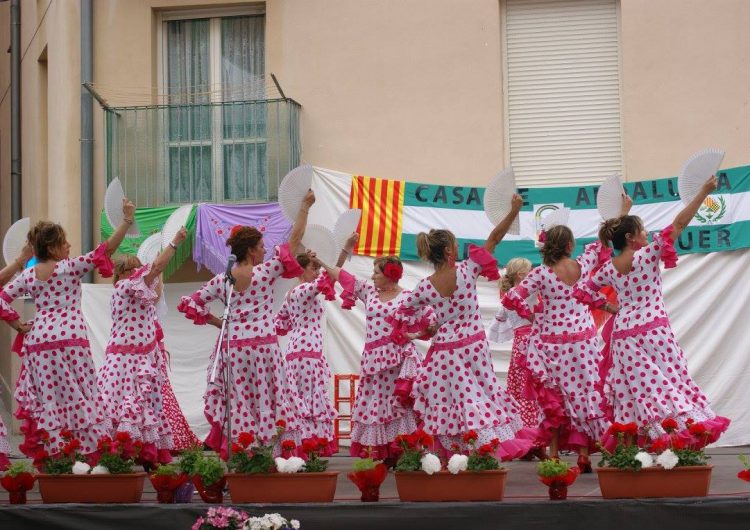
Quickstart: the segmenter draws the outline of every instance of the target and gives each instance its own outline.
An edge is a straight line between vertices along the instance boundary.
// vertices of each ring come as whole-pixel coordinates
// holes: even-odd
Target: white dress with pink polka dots
[[[299,397],[288,385],[284,363],[273,321],[273,285],[278,277],[292,278],[300,276],[303,271],[289,251],[288,244],[280,245],[271,259],[254,267],[251,283],[243,292],[235,291],[232,300],[233,313],[228,328],[232,378],[230,386],[231,420],[231,435],[234,442],[241,432],[252,432],[260,443],[267,445],[277,433],[276,422],[283,419],[286,423],[286,430],[280,440],[292,439],[298,444],[313,431],[310,424],[299,416],[303,406]],[[218,363],[215,382],[207,381],[204,413],[212,428],[205,442],[217,451],[226,452],[225,415],[224,367],[223,360]],[[177,309],[196,324],[205,324],[210,313],[207,304],[215,300],[226,302],[225,277],[223,273],[216,276],[191,296],[182,298]],[[213,352],[208,365],[207,379],[210,379],[214,358]]]
[[[85,255],[58,261],[49,280],[43,281],[37,279],[34,266],[25,270],[3,288],[0,297],[9,302],[26,294],[34,299],[36,310],[32,328],[25,336],[22,349],[23,359],[15,394],[18,405],[16,416],[23,421],[24,441],[19,449],[28,456],[33,457],[42,448],[39,429],[48,431],[51,443],[47,449],[51,454],[58,453],[64,443],[59,431],[68,428],[81,442],[81,452],[85,454],[94,452],[99,438],[109,433],[111,426],[104,416],[98,402],[95,367],[91,356],[85,322],[80,308],[81,296],[81,278],[96,267],[104,277],[112,274],[113,266],[106,252],[106,243],[102,243],[97,249]]]
[[[395,341],[391,334],[391,325],[387,322],[408,294],[408,291],[402,291],[394,298],[385,302],[381,300],[379,291],[370,283],[356,278],[344,270],[340,270],[339,281],[344,289],[341,296],[344,301],[342,307],[349,310],[358,298],[364,303],[366,318],[366,338],[361,360],[360,376],[352,412],[352,425],[350,455],[361,456],[368,452],[373,458],[382,459],[395,456],[395,438],[400,434],[409,434],[416,430],[417,424],[411,401],[404,399],[403,388],[411,385],[421,362],[421,356],[410,340],[400,337]],[[419,311],[425,329],[429,324],[430,309]]]
[[[157,459],[156,451],[172,449],[173,444],[170,426],[163,409],[161,390],[163,383],[159,366],[161,354],[156,334],[154,305],[158,299],[156,288],[157,278],[150,287],[143,281],[151,266],[146,265],[134,271],[131,277],[116,282],[111,300],[112,326],[111,335],[107,345],[104,365],[100,369],[97,380],[99,396],[105,412],[116,432],[128,432],[134,440],[140,440],[145,444],[142,453],[143,459],[154,463]]]
[[[571,286],[562,281],[548,265],[542,265],[532,270],[523,281],[504,296],[503,305],[526,317],[531,313],[526,301],[530,296],[537,293],[542,299],[541,312],[536,313],[526,357],[526,363],[531,372],[536,398],[544,416],[541,426],[542,431],[548,438],[559,428],[559,447],[595,447],[595,443],[600,440],[607,427],[602,396],[596,389],[598,378],[598,367],[601,356],[596,327],[589,307],[577,301],[573,296],[577,283]],[[577,261],[581,270],[580,278],[585,279],[609,254],[598,241],[588,245]]]
[[[612,365],[605,379],[604,391],[612,407],[614,420],[619,423],[636,422],[641,433],[653,440],[666,434],[660,423],[667,418],[674,418],[682,431],[687,429],[689,420],[705,423],[711,430],[710,444],[729,426],[729,420],[714,414],[709,405],[709,401],[689,375],[686,359],[672,331],[664,302],[661,273],[659,264],[662,259],[667,269],[676,266],[677,258],[673,245],[671,225],[661,233],[654,235],[652,243],[635,252],[631,271],[627,274],[620,274],[610,260],[583,285],[575,295],[582,301],[597,306],[605,303],[606,299],[596,291],[609,284],[617,290],[619,309],[615,317],[610,345],[612,357]]]
[[[450,297],[442,297],[429,278],[422,279],[412,292],[401,300],[396,319],[396,326],[412,325],[415,309],[432,306],[439,326],[412,392],[415,402],[414,407],[423,423],[425,431],[436,436],[445,450],[455,445],[465,447],[462,436],[473,429],[478,435],[477,445],[483,445],[495,439],[499,440],[498,457],[508,460],[522,456],[531,449],[537,436],[536,431],[523,427],[518,404],[501,386],[495,374],[479,308],[476,285],[480,273],[492,281],[499,278],[496,260],[486,249],[470,245],[469,258],[456,265],[456,289]]]
[[[279,335],[290,335],[284,354],[288,385],[301,397],[303,407],[299,412],[300,416],[308,420],[313,426],[312,434],[330,441],[329,448],[324,457],[336,452],[333,428],[333,422],[337,415],[332,403],[329,389],[332,379],[331,371],[323,352],[323,339],[322,320],[324,308],[320,298],[322,294],[328,300],[333,300],[335,296],[332,281],[326,273],[322,273],[316,280],[299,284],[290,290],[274,320],[276,331]]]

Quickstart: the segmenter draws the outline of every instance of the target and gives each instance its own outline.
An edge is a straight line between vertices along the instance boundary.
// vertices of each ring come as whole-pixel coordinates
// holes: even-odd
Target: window
[[[551,186],[598,183],[605,177],[622,171],[622,148],[621,141],[618,11],[617,0],[506,0],[504,15],[508,155],[519,185],[530,186]]]

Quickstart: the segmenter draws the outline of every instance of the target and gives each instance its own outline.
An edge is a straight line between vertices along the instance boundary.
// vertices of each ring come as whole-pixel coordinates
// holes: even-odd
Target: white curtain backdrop
[[[750,264],[750,249],[739,251],[680,257],[679,266],[665,272],[666,302],[674,330],[687,356],[691,374],[711,400],[715,412],[732,419],[732,426],[718,443],[726,446],[750,444],[750,357],[748,350],[750,331],[744,311],[750,296],[750,282],[742,281]],[[208,432],[202,412],[202,395],[205,389],[207,362],[218,332],[215,327],[195,326],[174,309],[180,296],[191,293],[199,284],[167,284],[165,290],[170,310],[164,322],[167,347],[171,354],[171,379],[174,390],[187,418],[200,438]],[[334,373],[358,373],[360,355],[364,340],[364,315],[360,304],[350,311],[342,311],[337,302],[327,302],[325,352]],[[332,226],[336,218],[348,205],[350,175],[317,169],[313,185],[318,200],[311,211],[310,222]],[[111,324],[109,306],[111,285],[85,285],[82,305],[96,362],[100,364]],[[487,329],[499,306],[497,282],[479,281],[479,298]],[[504,380],[510,353],[510,344],[491,344],[495,371]],[[402,285],[409,289],[421,278],[430,274],[430,267],[421,263],[406,263]],[[367,279],[372,274],[372,259],[354,256],[344,267],[353,274]],[[419,345],[425,352],[426,343]]]

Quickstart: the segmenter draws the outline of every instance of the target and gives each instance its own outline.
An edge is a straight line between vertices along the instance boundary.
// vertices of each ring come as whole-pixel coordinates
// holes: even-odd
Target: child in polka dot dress
[[[277,335],[290,335],[284,354],[287,381],[291,389],[301,397],[302,407],[298,413],[313,426],[312,434],[330,441],[329,446],[322,452],[322,456],[329,456],[337,452],[337,444],[334,439],[333,422],[337,415],[328,390],[332,379],[330,368],[323,353],[323,339],[322,320],[324,308],[320,298],[332,301],[335,297],[333,282],[326,272],[320,274],[320,264],[310,253],[297,254],[296,260],[304,272],[300,277],[300,284],[290,290],[274,320]]]
[[[114,282],[114,292],[111,299],[112,327],[111,335],[106,348],[105,359],[97,378],[99,396],[108,419],[112,424],[114,432],[128,432],[134,440],[140,441],[144,444],[138,460],[148,466],[171,461],[170,450],[174,447],[170,425],[164,413],[161,390],[163,382],[159,368],[161,353],[157,338],[155,319],[155,306],[161,290],[159,275],[173,255],[176,248],[188,235],[183,227],[175,237],[170,246],[163,250],[153,264],[143,265],[136,256],[121,256],[116,263]]]
[[[654,236],[651,243],[639,217],[626,216],[604,221],[599,234],[602,241],[611,242],[616,255],[577,291],[576,295],[581,301],[597,306],[603,305],[607,300],[597,292],[601,286],[612,285],[616,290],[620,306],[615,317],[610,344],[612,364],[605,380],[605,391],[613,409],[614,421],[621,423],[636,422],[640,434],[651,440],[665,436],[662,420],[673,418],[686,438],[692,438],[688,424],[702,421],[710,433],[693,443],[713,443],[726,429],[731,421],[715,414],[710,408],[709,401],[689,375],[686,359],[671,329],[664,301],[659,261],[664,262],[665,268],[676,267],[677,259],[674,242],[693,217],[704,200],[716,187],[716,178],[706,182],[698,196],[678,214],[672,224]]]
[[[290,251],[299,245],[306,227],[308,211],[315,199],[311,190],[305,198],[287,243],[278,246],[270,259],[264,261],[265,249],[261,232],[253,227],[237,226],[233,228],[227,243],[238,260],[231,273],[236,282],[232,302],[233,313],[227,331],[230,341],[231,380],[228,385],[230,394],[232,441],[236,441],[241,432],[252,432],[260,444],[269,444],[277,434],[276,421],[286,421],[286,428],[281,439],[276,439],[276,451],[280,453],[281,440],[291,439],[299,445],[303,439],[312,433],[312,425],[299,415],[304,407],[299,397],[288,384],[283,360],[273,322],[273,285],[279,277],[294,278],[302,274],[302,270]],[[224,368],[222,357],[217,367],[215,382],[207,381],[204,413],[210,425],[210,432],[205,441],[209,447],[227,457]],[[226,303],[225,273],[216,276],[191,296],[182,298],[177,310],[198,325],[210,324],[220,328],[222,320],[211,314],[207,305],[215,300]],[[208,380],[214,363],[214,352],[209,360]]]
[[[518,403],[501,386],[495,374],[479,309],[476,282],[480,274],[491,280],[499,279],[497,263],[492,253],[507,231],[521,207],[522,199],[516,195],[510,212],[492,232],[483,248],[469,245],[469,258],[457,264],[458,246],[455,236],[448,230],[435,230],[417,235],[417,248],[420,256],[435,265],[435,274],[420,281],[411,293],[403,297],[393,320],[395,332],[413,325],[420,309],[432,306],[437,321],[435,334],[413,389],[414,407],[426,431],[435,436],[446,450],[456,445],[464,447],[463,436],[469,429],[478,432],[478,446],[498,439],[497,456],[504,460],[522,457],[531,449],[537,437],[537,431],[523,427]]]
[[[30,234],[38,264],[24,271],[2,289],[0,296],[7,302],[25,295],[32,297],[36,307],[36,315],[30,329],[16,320],[10,323],[17,329],[19,325],[26,332],[22,348],[23,356],[22,367],[14,396],[18,404],[16,415],[22,422],[24,441],[19,448],[24,454],[38,461],[43,448],[51,454],[57,454],[65,443],[59,432],[69,429],[81,442],[81,453],[88,454],[96,451],[98,438],[110,433],[111,425],[105,417],[98,401],[95,368],[89,346],[84,319],[81,310],[81,277],[97,268],[104,278],[112,275],[113,265],[109,257],[119,245],[133,221],[135,205],[124,199],[123,209],[124,219],[110,238],[91,252],[76,258],[69,258],[70,246],[66,239],[64,230],[59,225],[44,221],[37,223]],[[46,436],[43,431],[49,435],[49,446],[43,446],[42,438]]]
[[[596,387],[598,379],[598,366],[601,356],[597,331],[590,309],[573,298],[573,291],[580,278],[586,278],[591,271],[609,255],[599,241],[588,245],[577,261],[569,257],[575,246],[572,231],[566,226],[559,225],[547,229],[542,249],[543,264],[532,271],[504,297],[502,305],[529,319],[532,313],[527,303],[529,297],[538,293],[542,300],[542,311],[534,315],[534,323],[526,358],[527,367],[532,375],[532,389],[544,415],[541,429],[550,447],[550,456],[557,459],[559,448],[572,449],[579,451],[579,466],[583,472],[592,472],[588,456],[590,449],[594,449],[606,429],[602,398]]]

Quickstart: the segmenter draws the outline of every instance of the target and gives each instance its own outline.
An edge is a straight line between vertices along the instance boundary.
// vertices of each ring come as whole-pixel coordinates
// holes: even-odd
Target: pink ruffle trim
[[[278,246],[276,250],[276,255],[281,262],[284,270],[281,275],[282,277],[287,279],[296,278],[302,275],[304,271],[290,251],[288,243],[283,244]]]
[[[128,279],[132,284],[133,291],[136,298],[150,304],[154,304],[158,299],[158,294],[154,288],[146,284],[144,280],[145,275],[151,270],[151,264],[146,264],[135,271]],[[157,283],[155,279],[152,283],[153,284]]]
[[[679,433],[679,437],[686,439],[692,448],[697,450],[702,449],[706,446],[717,441],[720,437],[728,428],[731,422],[727,417],[717,416],[715,418],[702,421],[701,423],[706,427],[706,433],[703,435],[694,435],[690,433],[689,429],[685,429]]]
[[[415,311],[411,308],[406,308],[400,307],[394,315],[390,315],[384,320],[393,327],[390,337],[393,343],[401,346],[409,342],[412,339],[407,335],[426,331],[431,324],[431,320],[429,312],[423,312],[422,316],[417,320],[414,319]]]
[[[209,312],[204,303],[196,292],[189,297],[183,296],[176,309],[183,314],[196,325],[203,325],[208,322]]]
[[[357,299],[355,294],[356,284],[356,278],[345,270],[341,269],[339,273],[338,281],[343,288],[343,290],[339,297],[343,300],[341,307],[347,310],[352,308],[355,304]]]
[[[674,247],[674,240],[672,235],[674,228],[671,224],[660,233],[662,243],[662,248],[661,257],[666,269],[676,267],[678,259],[677,253]]]
[[[12,344],[11,351],[15,353],[21,357],[24,355],[23,349],[23,345],[25,336],[25,333],[17,333],[17,334]]]
[[[514,288],[505,295],[501,301],[502,304],[505,308],[515,312],[522,318],[528,320],[532,318],[532,312],[522,295],[520,291],[526,291],[522,288]]]
[[[0,320],[4,320],[8,322],[13,322],[20,319],[20,315],[11,307],[3,300],[0,303]]]
[[[573,297],[580,303],[592,308],[599,308],[605,305],[607,301],[606,297],[601,296],[597,293],[592,291],[592,285],[589,280],[583,288],[576,286],[572,294]]]
[[[275,328],[277,336],[286,336],[291,329],[291,324],[288,319],[278,317],[274,319]]]
[[[320,294],[324,295],[325,300],[330,301],[335,300],[335,294],[334,283],[332,279],[325,270],[317,279],[317,288]]]
[[[103,241],[95,250],[92,255],[92,260],[101,276],[105,278],[112,277],[114,272],[114,265],[107,251],[107,243]]]
[[[497,264],[497,261],[491,253],[484,248],[471,244],[469,246],[469,259],[482,267],[480,274],[488,280],[498,280],[500,276]]]
[[[515,433],[515,438],[509,440],[501,441],[496,452],[497,458],[504,462],[520,458],[527,454],[532,448],[536,446],[539,436],[539,430],[525,427]]]

